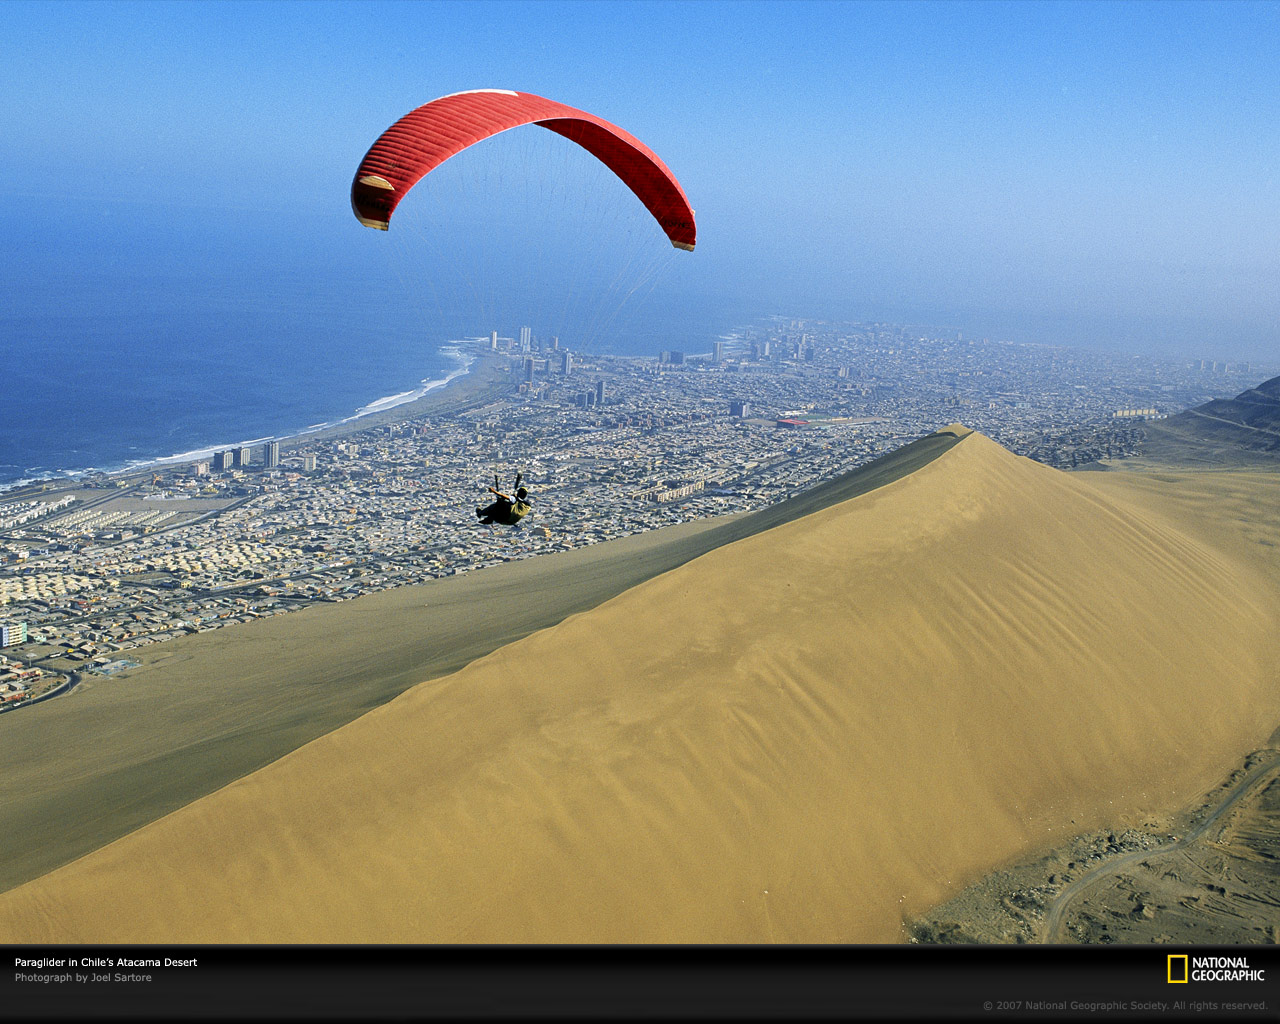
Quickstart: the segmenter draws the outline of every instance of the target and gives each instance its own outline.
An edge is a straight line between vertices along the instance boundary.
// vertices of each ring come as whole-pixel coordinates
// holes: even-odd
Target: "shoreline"
[[[326,441],[371,429],[420,417],[456,411],[483,400],[492,400],[505,391],[511,379],[501,354],[482,349],[477,351],[463,371],[452,375],[414,399],[313,428],[279,439],[282,451],[295,451],[314,441]],[[389,396],[363,407],[367,409],[394,396]]]
[[[22,499],[28,492],[39,493],[80,488],[94,480],[126,480],[160,470],[178,470],[210,457],[214,452],[241,447],[257,447],[272,441],[279,442],[282,453],[296,452],[312,442],[327,441],[423,416],[452,412],[483,400],[495,398],[505,391],[511,377],[499,354],[478,348],[482,339],[468,339],[442,343],[439,349],[476,345],[474,353],[459,351],[459,357],[465,364],[442,379],[420,386],[425,389],[416,397],[403,401],[394,401],[418,389],[375,399],[347,417],[333,422],[318,424],[290,434],[265,436],[248,441],[203,446],[184,453],[148,459],[117,468],[104,470],[95,468],[61,471],[61,475],[22,479],[0,485],[0,501]]]

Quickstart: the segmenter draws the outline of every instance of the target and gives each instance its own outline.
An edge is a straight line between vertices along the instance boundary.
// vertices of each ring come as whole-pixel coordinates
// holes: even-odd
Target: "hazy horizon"
[[[698,251],[671,261],[654,290],[655,302],[692,300],[813,316],[932,323],[1011,340],[1216,359],[1267,359],[1277,350],[1280,86],[1272,70],[1280,7],[1267,4],[234,4],[9,4],[0,31],[0,80],[9,96],[3,282],[12,314],[39,313],[51,293],[72,304],[87,286],[129,289],[167,276],[239,279],[249,301],[265,301],[312,278],[318,294],[337,276],[357,288],[385,277],[388,236],[361,228],[347,206],[351,174],[374,137],[409,109],[443,94],[476,87],[515,87],[586,108],[632,131],[668,162],[699,213]],[[541,270],[524,267],[523,283],[536,288]]]

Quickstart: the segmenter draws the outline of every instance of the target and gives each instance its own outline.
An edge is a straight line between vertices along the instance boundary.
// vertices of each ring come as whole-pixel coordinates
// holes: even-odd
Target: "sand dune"
[[[721,548],[404,695],[270,765],[64,868],[0,895],[0,942],[896,941],[904,916],[917,914],[992,865],[1092,827],[1161,815],[1202,792],[1242,752],[1264,741],[1280,718],[1280,582],[1237,532],[1222,543],[1204,515],[1164,501],[1157,483],[1118,488],[1107,474],[1070,476],[1014,456],[980,435],[970,435],[941,457],[890,485]]]
[[[383,591],[337,605],[330,604],[135,650],[141,667],[110,680],[89,679],[69,696],[41,706],[38,713],[0,715],[0,892],[38,877],[203,797],[383,704],[418,683],[450,674],[506,644],[602,603],[628,589],[714,549],[854,497],[911,473],[958,443],[955,432],[939,431],[778,504],[751,513],[697,520],[603,543]]]

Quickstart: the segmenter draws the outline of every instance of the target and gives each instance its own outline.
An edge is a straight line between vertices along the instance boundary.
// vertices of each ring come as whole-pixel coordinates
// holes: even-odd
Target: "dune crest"
[[[1265,739],[1280,718],[1277,581],[1185,532],[1166,510],[1012,455],[980,434],[972,434],[913,474],[870,493],[721,548],[401,697],[261,770],[64,868],[0,895],[0,941],[15,942],[850,942],[898,940],[903,916],[918,913],[997,863],[1098,825],[1161,814],[1197,794],[1242,752]]]

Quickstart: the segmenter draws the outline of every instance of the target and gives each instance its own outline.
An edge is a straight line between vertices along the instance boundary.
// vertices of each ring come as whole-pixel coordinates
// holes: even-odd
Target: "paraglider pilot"
[[[515,499],[497,490],[498,479],[495,473],[495,484],[487,490],[498,498],[490,506],[475,509],[482,526],[496,522],[505,525],[516,526],[531,510],[531,504],[528,500],[528,492],[521,484],[522,474],[517,472]]]

